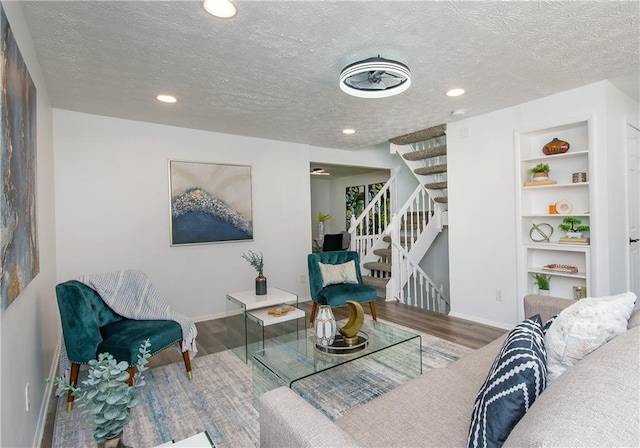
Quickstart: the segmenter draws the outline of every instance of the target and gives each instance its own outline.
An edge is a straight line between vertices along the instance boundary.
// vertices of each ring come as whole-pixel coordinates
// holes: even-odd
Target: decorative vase
[[[335,339],[336,332],[337,330],[336,321],[330,306],[326,305],[320,305],[314,324],[315,332],[316,344],[326,347],[332,345]]]
[[[567,238],[580,238],[582,237],[582,233],[580,232],[574,232],[568,231],[566,232]]]
[[[267,279],[263,274],[262,272],[259,272],[259,274],[255,281],[255,294],[258,295],[263,295],[267,294]]]
[[[539,288],[538,293],[539,295],[550,296],[550,290],[540,289]]]
[[[324,222],[319,222],[318,225],[318,238],[322,239],[324,236]]]
[[[543,146],[542,151],[545,155],[552,155],[565,153],[569,150],[570,146],[568,142],[554,138],[552,141]]]

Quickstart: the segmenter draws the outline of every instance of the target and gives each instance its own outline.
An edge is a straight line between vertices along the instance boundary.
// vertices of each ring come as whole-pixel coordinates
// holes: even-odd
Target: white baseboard
[[[511,330],[516,326],[514,325],[481,318],[474,316],[453,312],[449,312],[449,316],[471,321],[485,325],[503,329],[507,330]]]
[[[37,422],[36,430],[32,446],[35,448],[41,447],[46,423],[46,419],[51,398],[53,389],[55,385],[51,383],[47,383],[45,390],[45,396],[40,409]],[[47,378],[53,378],[56,376],[61,347],[61,343],[58,343],[56,347],[50,368],[49,374]]]

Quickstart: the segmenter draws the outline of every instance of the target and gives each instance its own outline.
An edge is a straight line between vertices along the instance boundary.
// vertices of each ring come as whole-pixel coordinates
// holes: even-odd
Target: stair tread
[[[401,136],[390,139],[389,142],[394,144],[401,145],[405,145],[424,141],[446,135],[446,124],[442,124],[430,128],[418,131]]]
[[[363,267],[370,270],[382,271],[387,272],[391,272],[391,265],[390,263],[378,262],[368,262],[363,264]]]
[[[386,248],[384,249],[375,249],[374,252],[375,255],[386,257],[390,257],[391,255],[391,250],[390,248]]]
[[[433,174],[446,173],[447,171],[447,164],[444,164],[440,165],[435,165],[427,167],[423,167],[415,169],[413,173],[420,175],[426,175]]]
[[[383,289],[385,288],[387,284],[390,279],[389,277],[385,278],[381,278],[370,276],[362,276],[363,284],[374,287],[374,288]]]
[[[443,156],[447,154],[447,148],[446,144],[439,146],[422,150],[408,152],[402,155],[405,160],[414,161],[423,160],[435,157]]]
[[[443,204],[444,203],[448,203],[448,197],[444,196],[445,197],[439,197],[434,199],[435,202]]]
[[[439,189],[446,189],[448,184],[447,185],[447,181],[442,181],[444,182],[437,182],[424,184],[425,188],[434,190]]]

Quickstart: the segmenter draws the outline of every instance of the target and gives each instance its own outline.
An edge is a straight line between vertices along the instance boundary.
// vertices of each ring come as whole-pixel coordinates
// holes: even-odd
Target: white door
[[[629,286],[630,290],[640,297],[640,131],[629,125],[628,126],[628,139],[627,143],[628,159],[628,177],[629,219]]]

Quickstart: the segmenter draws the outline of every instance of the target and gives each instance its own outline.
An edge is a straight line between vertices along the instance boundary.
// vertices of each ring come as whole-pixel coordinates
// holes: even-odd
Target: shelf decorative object
[[[550,264],[542,267],[543,270],[552,272],[568,274],[573,274],[578,273],[578,268],[574,266],[563,264]]]
[[[567,238],[572,238],[581,239],[582,235],[581,231],[582,232],[589,231],[590,227],[586,225],[581,225],[581,221],[579,218],[571,217],[567,217],[563,219],[563,221],[558,227],[562,230],[567,231]]]
[[[539,223],[541,224],[532,223],[532,227],[529,232],[530,239],[534,242],[550,242],[550,238],[553,234],[554,230],[550,224],[546,223]]]
[[[242,258],[243,258],[258,272],[258,276],[255,280],[255,295],[265,295],[267,292],[267,278],[263,275],[264,263],[264,258],[262,252],[258,254],[250,250],[247,254],[242,254]]]
[[[570,144],[566,141],[560,140],[557,138],[553,138],[553,140],[543,146],[542,151],[545,155],[552,155],[565,153],[570,149]]]
[[[549,164],[543,163],[539,163],[532,168],[528,171],[532,174],[532,180],[535,182],[547,181],[550,169]]]
[[[532,274],[534,279],[534,283],[538,288],[538,293],[542,295],[550,295],[550,283],[551,275],[539,273]]]

